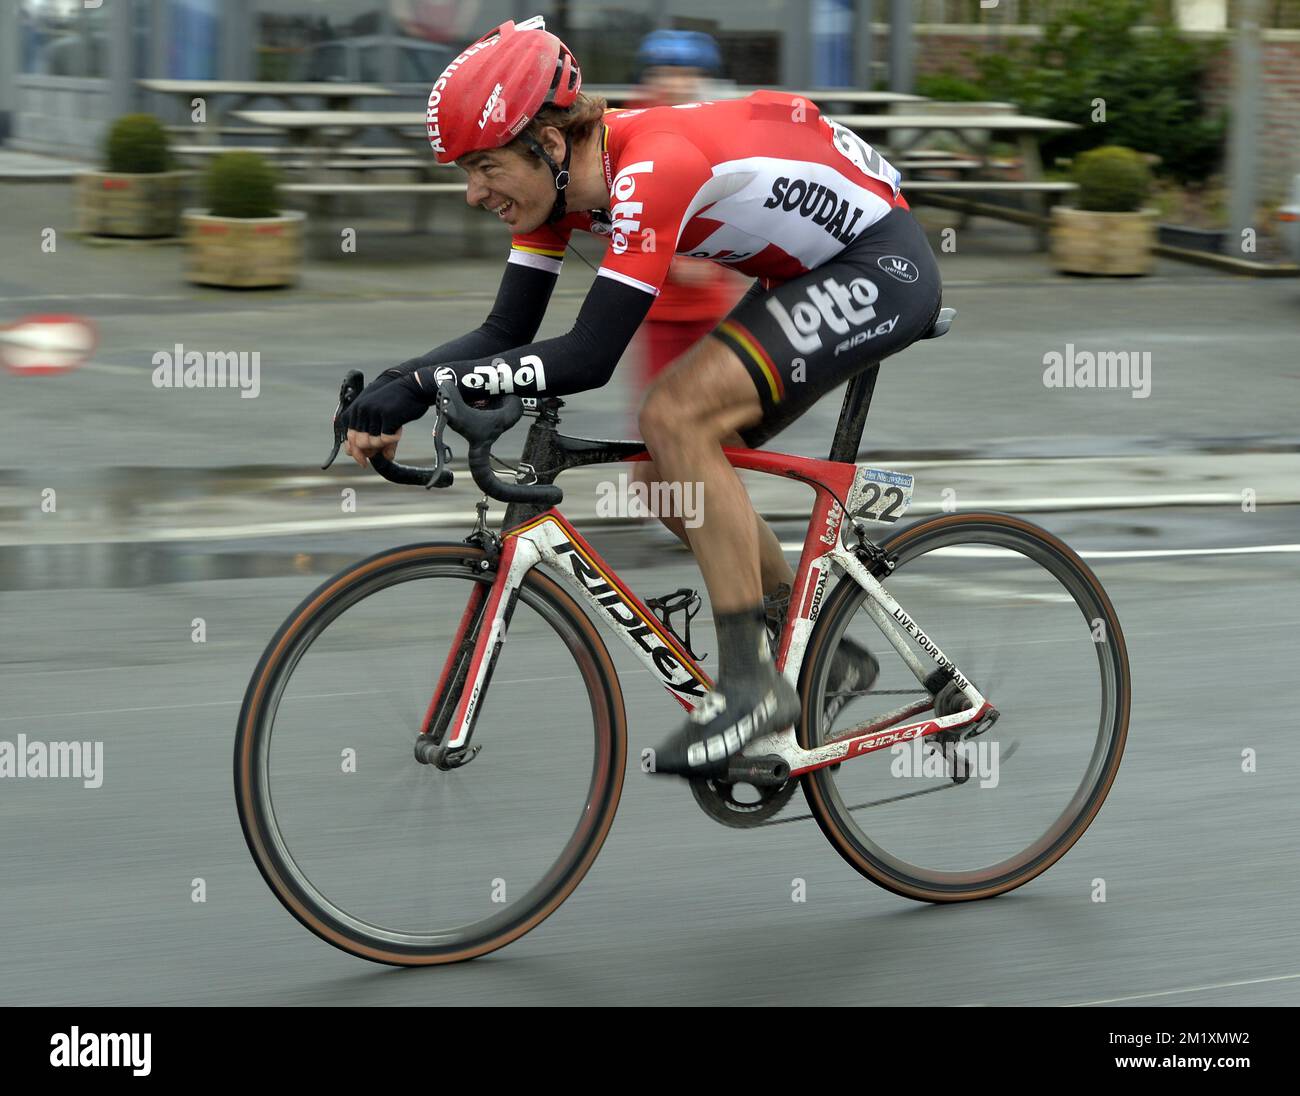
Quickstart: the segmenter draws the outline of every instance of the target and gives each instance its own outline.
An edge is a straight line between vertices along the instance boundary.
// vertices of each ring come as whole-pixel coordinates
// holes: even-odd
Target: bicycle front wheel
[[[472,745],[481,749],[469,763],[447,771],[417,762],[413,748],[450,655],[471,648],[492,579],[481,550],[462,544],[428,544],[382,552],[327,581],[301,604],[271,641],[249,684],[239,722],[234,761],[238,810],[249,849],[275,895],[302,924],[332,945],[374,962],[426,966],[474,958],[519,938],[555,910],[588,871],[611,825],[620,795],[626,759],[624,708],[614,667],[589,618],[555,582],[534,568],[521,587],[489,686],[480,699]]]
[[[1113,783],[1125,744],[1130,708],[1129,665],[1120,625],[1108,597],[1087,565],[1057,537],[1021,519],[998,513],[969,513],[927,519],[896,534],[881,546],[896,566],[884,585],[902,609],[998,710],[997,722],[977,736],[961,742],[951,733],[904,741],[807,775],[804,792],[825,835],[853,867],[887,890],[921,901],[946,902],[992,897],[1024,884],[1057,862],[1089,827]],[[929,694],[871,616],[865,590],[845,577],[831,595],[810,642],[802,674],[804,713],[798,734],[806,749],[858,733],[957,712],[970,705],[953,684]],[[861,661],[860,648],[870,650],[881,668],[866,691],[836,691],[846,656]],[[915,639],[903,637],[923,665],[935,667]]]

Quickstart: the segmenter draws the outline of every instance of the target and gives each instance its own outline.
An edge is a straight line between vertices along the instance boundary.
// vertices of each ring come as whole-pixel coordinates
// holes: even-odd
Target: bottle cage
[[[697,662],[703,661],[707,656],[695,652],[691,646],[690,626],[691,622],[700,610],[702,600],[695,590],[688,588],[680,588],[673,593],[660,597],[647,599],[645,603],[658,617],[663,624],[684,647]],[[683,614],[682,632],[678,632],[671,619],[672,615],[679,612]]]

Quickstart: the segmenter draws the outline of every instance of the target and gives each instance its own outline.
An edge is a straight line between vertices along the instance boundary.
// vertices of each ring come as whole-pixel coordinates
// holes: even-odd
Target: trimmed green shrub
[[[949,69],[937,74],[919,76],[916,81],[915,93],[930,99],[947,102],[972,102],[988,101],[984,90],[979,84],[956,73]]]
[[[255,152],[229,152],[215,157],[208,169],[205,178],[205,192],[210,215],[234,218],[260,218],[273,217],[279,215],[278,174],[265,158]]]
[[[1162,14],[1154,0],[1090,0],[1085,4],[1065,5],[1045,24],[1042,37],[1025,42],[1007,42],[1002,52],[971,55],[986,99],[1014,102],[1023,113],[1078,123],[1080,130],[1046,137],[1041,145],[1045,164],[1103,144],[1121,145],[1158,156],[1160,173],[1182,182],[1198,182],[1215,173],[1221,160],[1226,129],[1225,116],[1210,111],[1203,97],[1212,56],[1222,48],[1222,41],[1184,39],[1170,22],[1141,27],[1142,19]]]
[[[159,173],[171,170],[171,159],[168,147],[168,136],[162,124],[155,116],[148,114],[133,114],[119,117],[111,127],[105,141],[105,156],[106,170],[111,173],[134,174]]]
[[[1073,178],[1079,187],[1078,209],[1100,212],[1131,212],[1141,209],[1150,191],[1151,175],[1144,158],[1132,149],[1119,146],[1103,146],[1081,153],[1074,162]]]

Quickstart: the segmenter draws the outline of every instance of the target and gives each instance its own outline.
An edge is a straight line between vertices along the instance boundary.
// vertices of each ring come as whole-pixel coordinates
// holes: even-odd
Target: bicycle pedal
[[[691,622],[700,610],[702,599],[693,588],[680,588],[671,594],[647,599],[645,604],[696,662],[703,661],[707,656],[695,652],[691,644],[690,627]],[[683,613],[683,630],[680,634],[671,619],[674,613]]]

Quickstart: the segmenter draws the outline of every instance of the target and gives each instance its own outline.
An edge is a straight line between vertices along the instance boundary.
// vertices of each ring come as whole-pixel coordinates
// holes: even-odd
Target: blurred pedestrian
[[[742,278],[709,261],[679,256],[673,258],[666,280],[639,331],[636,356],[638,372],[634,412],[652,381],[695,343],[708,336],[739,299],[746,286]],[[707,99],[709,80],[721,71],[721,54],[715,39],[702,32],[682,30],[657,30],[644,37],[638,52],[640,79],[637,94],[629,101],[628,109],[665,107]],[[633,464],[633,480],[646,483],[654,482],[655,470],[652,462]],[[671,519],[664,522],[685,542],[684,534]]]

